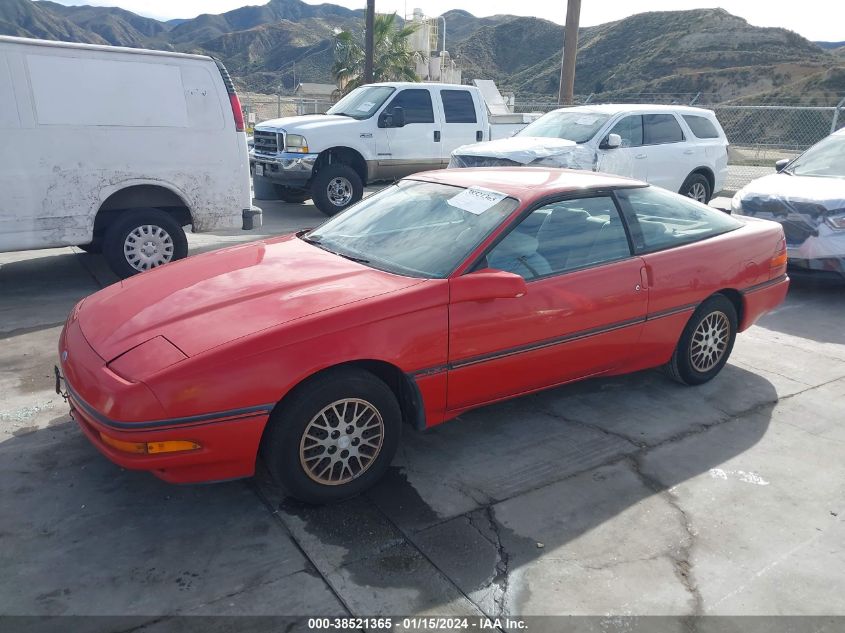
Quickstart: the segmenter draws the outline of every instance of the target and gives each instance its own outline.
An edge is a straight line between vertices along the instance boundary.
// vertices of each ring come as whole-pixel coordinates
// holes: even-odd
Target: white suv
[[[511,138],[459,147],[452,154],[451,167],[511,165],[543,165],[602,171],[635,178],[707,203],[714,193],[721,190],[727,174],[728,141],[713,111],[695,107],[615,104],[558,108],[542,116]]]

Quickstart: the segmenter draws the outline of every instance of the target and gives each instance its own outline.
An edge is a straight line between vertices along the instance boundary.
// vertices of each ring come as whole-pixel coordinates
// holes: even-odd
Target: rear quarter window
[[[684,120],[690,128],[695,137],[702,139],[710,139],[719,138],[719,133],[713,123],[706,117],[695,115],[683,115]]]
[[[476,123],[476,112],[472,96],[467,90],[442,90],[441,95],[446,123]]]
[[[684,140],[683,132],[675,116],[671,114],[647,114],[643,116],[643,128],[644,144],[651,145],[681,142]]]
[[[630,227],[636,254],[653,252],[702,240],[734,230],[742,226],[742,223],[721,211],[708,207],[686,197],[659,188],[649,187],[617,190],[617,194]]]

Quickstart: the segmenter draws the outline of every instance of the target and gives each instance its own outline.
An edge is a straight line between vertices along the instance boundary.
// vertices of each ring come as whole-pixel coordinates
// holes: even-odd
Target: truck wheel
[[[276,192],[279,198],[279,199],[287,203],[302,203],[306,201],[311,197],[311,193],[307,190],[299,189],[282,185],[276,185]]]
[[[357,172],[351,167],[344,164],[339,163],[322,166],[312,181],[311,190],[311,196],[315,205],[320,211],[329,216],[333,216],[352,204],[360,200],[363,196],[363,184]]]
[[[689,175],[683,184],[679,192],[680,194],[691,198],[703,204],[707,204],[710,200],[712,193],[710,190],[710,185],[706,177],[699,173],[694,173]]]
[[[126,210],[107,228],[103,245],[103,253],[111,269],[118,277],[125,278],[187,256],[188,249],[186,236],[181,226],[166,212],[152,208]]]
[[[397,449],[400,439],[402,414],[395,395],[385,383],[367,371],[350,368],[335,368],[296,388],[271,415],[261,446],[263,460],[275,479],[296,498],[307,503],[320,504],[335,502],[357,495],[374,485],[385,473]]]

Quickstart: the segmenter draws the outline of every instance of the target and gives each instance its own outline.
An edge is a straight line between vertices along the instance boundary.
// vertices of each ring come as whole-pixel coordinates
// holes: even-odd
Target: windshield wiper
[[[370,260],[335,251],[329,251],[331,252],[345,258],[355,262],[365,264],[369,264]]]
[[[331,249],[324,245],[319,237],[302,236],[301,239],[306,242],[317,246],[323,250],[356,262],[365,264],[369,264],[370,260],[354,256]]]

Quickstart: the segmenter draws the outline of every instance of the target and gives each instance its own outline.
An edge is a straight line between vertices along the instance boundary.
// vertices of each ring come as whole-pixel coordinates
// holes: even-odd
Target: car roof
[[[571,107],[561,108],[554,111],[582,111],[599,112],[611,115],[624,112],[675,112],[683,114],[713,115],[712,110],[697,107],[681,105],[630,104],[597,104],[595,105],[588,104]]]
[[[577,191],[588,192],[601,189],[647,186],[647,183],[610,174],[557,168],[535,167],[480,167],[476,168],[446,169],[419,173],[410,176],[406,180],[422,180],[466,188],[476,186],[500,192],[524,202],[541,198],[558,193],[567,193]]]
[[[444,87],[454,89],[461,89],[472,90],[476,89],[474,86],[440,82],[379,82],[375,83],[366,84],[360,87],[379,86],[386,86],[400,88],[414,87],[418,88],[439,87]]]
[[[0,35],[0,43],[31,46],[40,46],[53,48],[74,49],[142,55],[174,58],[214,61],[211,57],[205,55],[139,48],[94,44],[48,40],[11,36]]]

